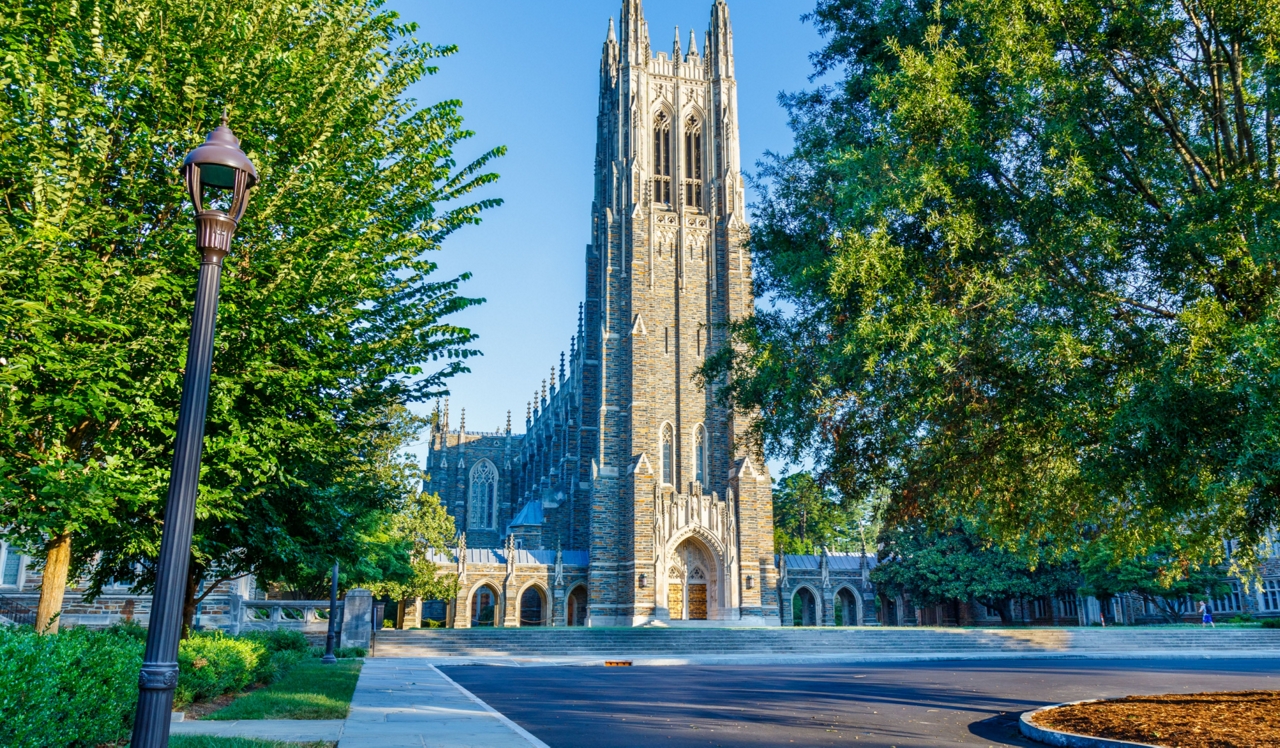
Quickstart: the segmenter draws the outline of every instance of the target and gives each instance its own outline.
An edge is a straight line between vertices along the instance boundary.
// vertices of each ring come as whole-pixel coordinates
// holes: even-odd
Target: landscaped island
[[[1083,702],[1039,711],[1030,718],[1035,726],[1081,735],[1180,748],[1264,748],[1280,745],[1280,691],[1244,691],[1232,692],[1130,696],[1118,699]]]

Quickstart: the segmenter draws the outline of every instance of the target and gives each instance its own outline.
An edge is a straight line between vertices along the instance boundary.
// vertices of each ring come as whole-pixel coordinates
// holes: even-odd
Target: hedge
[[[68,628],[53,636],[38,636],[30,628],[0,628],[0,744],[9,748],[46,748],[50,746],[87,747],[116,742],[129,735],[137,698],[137,681],[145,646],[134,631],[119,627],[96,632],[81,628]]]
[[[142,662],[146,630],[132,622],[103,630],[69,627],[55,635],[39,636],[30,628],[0,628],[0,746],[7,748],[86,748],[117,742],[129,735],[136,706],[138,673]],[[219,632],[194,634],[179,646],[179,678],[174,704],[178,709],[195,701],[245,689],[253,683],[268,683],[309,654],[309,643],[299,631],[263,631],[232,638]]]

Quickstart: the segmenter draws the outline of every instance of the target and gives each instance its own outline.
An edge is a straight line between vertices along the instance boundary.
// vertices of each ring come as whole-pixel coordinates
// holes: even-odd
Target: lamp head
[[[205,142],[189,153],[184,160],[182,169],[188,192],[196,212],[198,244],[202,250],[212,250],[223,255],[229,252],[231,239],[246,208],[250,190],[259,182],[256,168],[239,147],[239,142],[230,129],[224,112],[222,124],[210,133]]]

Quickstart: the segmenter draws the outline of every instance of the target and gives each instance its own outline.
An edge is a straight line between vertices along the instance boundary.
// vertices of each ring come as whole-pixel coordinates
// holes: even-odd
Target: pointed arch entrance
[[[666,582],[667,607],[671,620],[708,620],[710,611],[716,608],[719,597],[719,579],[717,557],[708,545],[696,536],[691,536],[679,543],[671,555]]]

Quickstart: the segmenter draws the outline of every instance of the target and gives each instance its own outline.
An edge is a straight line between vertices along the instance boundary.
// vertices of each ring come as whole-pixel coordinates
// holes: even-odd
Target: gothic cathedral
[[[751,313],[753,298],[739,144],[732,33],[725,0],[715,0],[701,48],[692,32],[683,48],[678,33],[671,52],[653,52],[640,0],[624,0],[617,29],[611,18],[601,60],[591,244],[587,246],[585,295],[576,336],[527,410],[525,434],[468,432],[464,412],[457,430],[450,429],[447,404],[433,427],[427,490],[438,492],[461,532],[457,549],[442,550],[437,560],[459,574],[459,596],[448,605],[449,625],[673,625],[700,620],[777,626],[779,613],[770,481],[761,458],[743,445],[744,417],[717,403],[712,386],[702,387],[694,378],[706,355],[725,343],[725,323]]]

